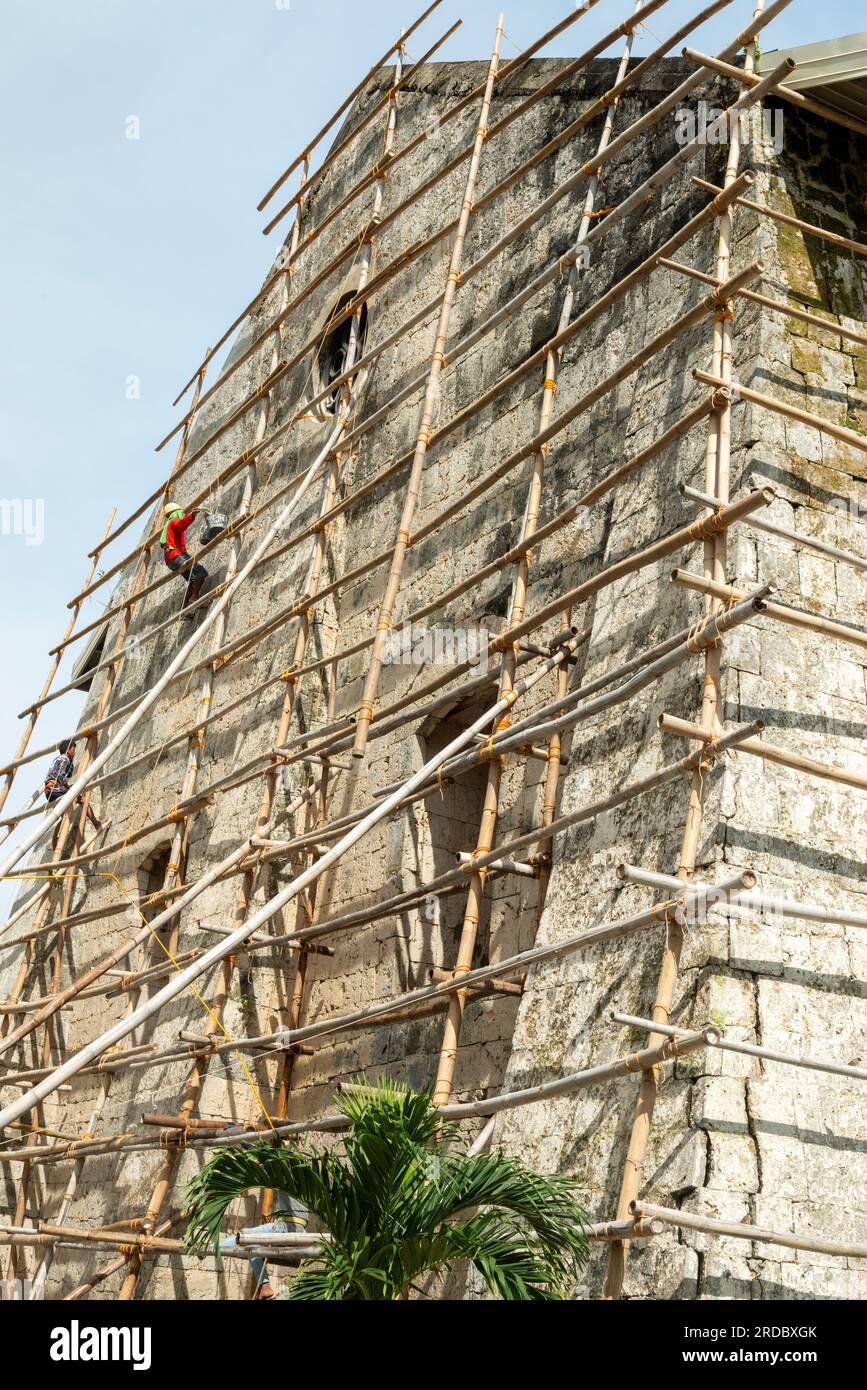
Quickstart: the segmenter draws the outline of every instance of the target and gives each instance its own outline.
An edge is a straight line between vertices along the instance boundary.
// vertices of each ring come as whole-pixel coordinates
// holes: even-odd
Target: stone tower
[[[693,1298],[859,1297],[865,1277],[863,926],[867,769],[863,748],[865,685],[867,196],[865,128],[772,93],[736,137],[714,121],[753,86],[680,57],[628,63],[622,59],[412,63],[407,53],[364,83],[320,173],[310,160],[280,255],[234,334],[225,364],[216,351],[182,403],[176,469],[107,554],[106,618],[83,633],[75,681],[90,688],[78,741],[80,768],[100,752],[201,625],[198,645],[94,782],[90,794],[106,830],[66,820],[56,880],[26,882],[0,950],[4,1037],[2,1105],[147,1001],[339,844],[355,813],[381,802],[516,686],[521,698],[408,798],[227,956],[44,1101],[37,1140],[6,1130],[1,1225],[107,1226],[178,1240],[183,1187],[228,1123],[312,1125],[332,1112],[336,1084],[364,1072],[437,1087],[437,1101],[477,1101],[563,1079],[647,1049],[649,1026],[612,1021],[612,1012],[714,1035],[683,1055],[658,1032],[656,1061],[504,1111],[487,1139],[543,1170],[576,1174],[592,1222],[625,1220],[630,1195],[675,1214],[627,1246],[598,1234],[582,1297]],[[193,1261],[170,1247],[120,1251],[72,1238],[53,1247],[10,1246],[6,1278],[43,1277],[52,1297],[85,1283],[96,1297],[245,1297],[250,1279],[243,1260]],[[182,615],[183,583],[159,565],[165,497],[199,513],[188,536],[210,575],[202,601]],[[717,884],[759,877],[752,897],[712,904],[623,868]],[[296,506],[235,592],[230,585],[300,488]],[[802,1246],[731,1236],[712,1223],[759,1225]],[[452,973],[503,963],[503,971],[455,995]],[[780,1062],[715,1046],[717,1036],[786,1055]],[[204,514],[223,513],[229,525],[203,547]],[[456,1273],[448,1292],[477,1295],[476,1279]],[[729,210],[712,200],[746,170]],[[497,751],[514,726],[532,716],[526,738]],[[28,868],[51,861],[50,836],[33,851]],[[405,526],[415,460],[420,487]],[[602,925],[604,940],[572,943]],[[238,1224],[262,1211],[251,1197]]]

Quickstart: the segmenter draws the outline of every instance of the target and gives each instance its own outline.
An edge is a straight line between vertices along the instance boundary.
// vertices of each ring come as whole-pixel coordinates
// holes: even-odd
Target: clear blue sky
[[[0,755],[5,762],[19,738],[18,711],[37,694],[48,665],[47,649],[63,634],[67,601],[82,584],[86,551],[96,542],[112,504],[124,515],[161,480],[170,458],[152,449],[176,418],[169,404],[213,340],[258,287],[283,233],[262,238],[258,198],[398,33],[424,7],[419,0],[149,0],[145,5],[113,0],[20,2],[3,6],[4,70],[0,92],[2,352],[0,379],[0,497],[44,500],[45,543],[29,546],[24,536],[0,534],[3,658],[0,662]],[[416,57],[460,15],[465,24],[439,56],[457,60],[488,57],[501,0],[447,0],[409,44]],[[852,0],[796,1],[768,31],[764,47],[788,46],[851,33],[863,27],[863,9]],[[570,11],[569,0],[504,0],[509,57]],[[603,0],[546,52],[574,56],[629,13],[629,0]],[[697,36],[696,45],[715,53],[748,21],[752,0],[736,0]],[[75,693],[48,707],[36,730],[39,747],[73,729],[83,699]],[[701,6],[698,0],[669,0],[635,47],[642,54]],[[10,808],[36,787],[40,769],[29,768],[19,779]],[[130,116],[140,122],[140,139],[126,139]],[[126,396],[130,376],[139,380],[139,399]],[[99,613],[94,598],[85,609],[88,620]]]

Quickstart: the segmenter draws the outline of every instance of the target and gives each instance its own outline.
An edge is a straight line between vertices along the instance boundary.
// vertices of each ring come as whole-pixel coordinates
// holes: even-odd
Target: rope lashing
[[[550,377],[546,377],[543,387],[543,390],[547,391],[551,391],[555,393],[558,391],[558,385],[557,381]]]
[[[586,216],[591,219],[600,218],[613,212],[616,209],[612,206],[592,211],[584,214]]]

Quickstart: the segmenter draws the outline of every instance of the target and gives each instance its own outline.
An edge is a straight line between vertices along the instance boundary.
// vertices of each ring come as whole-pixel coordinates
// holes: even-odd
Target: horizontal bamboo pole
[[[758,304],[784,317],[793,318],[860,344],[867,344],[867,334],[847,327],[832,319],[824,318],[792,305],[749,290],[742,290],[741,297],[750,302]],[[721,283],[717,277],[668,258],[660,257],[657,264],[667,269],[706,284],[717,285]]]
[[[749,890],[738,892],[733,900],[736,907],[777,913],[782,916],[867,928],[867,912],[851,912],[841,908],[827,907],[772,895],[762,890]],[[673,876],[661,874],[632,865],[621,864],[618,871],[623,878],[631,882],[641,883],[656,887],[672,887],[675,881]],[[713,885],[691,880],[699,890],[715,896],[719,890]],[[721,901],[715,905],[725,908],[725,904]]]
[[[803,773],[861,790],[867,790],[867,773],[861,774],[849,769],[839,767],[769,744],[758,738],[751,738],[739,743],[739,750]],[[707,742],[714,742],[714,736],[701,726],[667,714],[660,714],[659,726],[662,731],[676,736]]]
[[[671,1225],[703,1232],[763,1243],[777,1244],[784,1247],[848,1258],[867,1258],[867,1246],[851,1243],[834,1242],[817,1238],[778,1232],[749,1224],[726,1222],[676,1209],[671,1209],[647,1202],[633,1201],[630,1205],[630,1213],[643,1220],[659,1217]]]
[[[834,621],[827,618],[773,602],[766,602],[764,610],[767,617],[798,627],[818,632],[826,636],[835,638],[863,648],[867,647],[867,632]],[[726,601],[743,599],[745,591],[740,588],[716,582],[677,568],[670,576],[673,582],[693,591],[704,593]]]
[[[713,1045],[723,1050],[806,1069],[842,1076],[861,1081],[867,1081],[867,1069],[788,1053],[728,1038],[725,1034],[721,1034]],[[646,1028],[650,1032],[661,1033],[670,1038],[684,1036],[686,1031],[667,1024],[657,1023],[651,1020],[613,1011],[611,1018],[614,1022],[637,1028]]]
[[[867,453],[867,438],[848,428],[837,424],[813,413],[766,394],[758,392],[737,382],[726,383],[723,379],[698,369],[693,369],[693,379],[730,393],[729,398],[733,401],[745,400],[808,425],[843,442],[860,451]]]
[[[788,527],[754,516],[750,523],[753,528],[794,542],[816,552],[863,570],[867,570],[867,559],[847,551]],[[681,483],[678,489],[682,496],[703,506],[717,509],[720,504],[719,499]]]
[[[814,236],[829,243],[862,255],[867,255],[867,244],[846,237],[840,234],[832,232],[774,208],[767,204],[761,204],[738,196],[736,200],[737,205],[748,209],[795,228],[808,235]],[[718,186],[697,176],[692,181],[699,187],[707,191],[719,192]]]
[[[592,1240],[611,1241],[631,1240],[661,1236],[667,1229],[665,1222],[659,1216],[650,1219],[636,1220],[630,1218],[604,1223],[596,1223],[586,1228],[586,1233]]]
[[[713,1026],[709,1025],[688,1035],[680,1033],[677,1038],[667,1038],[655,1046],[640,1050],[619,1059],[532,1087],[476,1101],[450,1104],[440,1107],[444,1118],[459,1120],[480,1116],[488,1116],[525,1105],[539,1103],[658,1066],[666,1062],[716,1044],[720,1031]]]

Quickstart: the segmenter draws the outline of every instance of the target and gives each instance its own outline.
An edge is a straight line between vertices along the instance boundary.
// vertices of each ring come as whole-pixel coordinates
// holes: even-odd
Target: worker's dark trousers
[[[208,573],[205,567],[198,562],[194,563],[189,571],[184,570],[184,566],[188,565],[191,558],[187,553],[166,560],[167,566],[173,571],[184,571],[179,575],[186,583],[196,579],[204,580]]]

